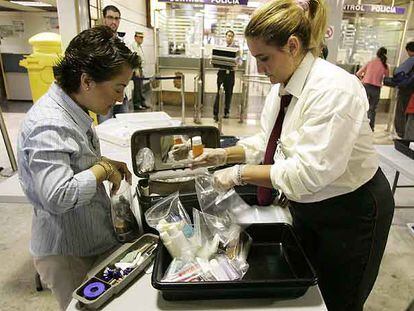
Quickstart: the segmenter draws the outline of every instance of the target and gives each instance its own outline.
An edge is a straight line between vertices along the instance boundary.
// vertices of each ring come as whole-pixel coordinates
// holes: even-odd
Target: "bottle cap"
[[[201,136],[194,136],[192,139],[192,140],[193,145],[201,145],[202,143],[202,141]]]
[[[181,135],[174,135],[174,144],[182,144],[183,142]]]

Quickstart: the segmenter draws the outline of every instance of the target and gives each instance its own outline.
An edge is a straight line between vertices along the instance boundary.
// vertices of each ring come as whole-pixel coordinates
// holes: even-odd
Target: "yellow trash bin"
[[[27,68],[32,96],[33,102],[36,102],[41,96],[45,94],[54,80],[53,67],[57,61],[62,56],[61,43],[61,38],[59,34],[46,32],[44,33],[40,33],[33,36],[29,39],[29,43],[33,46],[33,54],[24,57],[26,58],[20,61],[20,66]]]

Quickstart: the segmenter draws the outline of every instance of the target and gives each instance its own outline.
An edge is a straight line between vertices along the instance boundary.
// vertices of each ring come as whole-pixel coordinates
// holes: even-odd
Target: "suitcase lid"
[[[203,144],[205,148],[215,148],[220,147],[220,133],[217,127],[211,126],[182,126],[178,127],[169,127],[153,129],[139,130],[133,133],[131,140],[131,154],[134,174],[139,177],[144,178],[148,178],[151,172],[140,172],[136,161],[136,157],[139,151],[144,148],[148,148],[151,149],[154,155],[154,168],[152,172],[177,169],[183,169],[188,167],[188,163],[172,162],[167,162],[166,159],[171,148],[174,144],[174,135],[181,135],[185,138],[190,138],[196,136],[201,136]]]

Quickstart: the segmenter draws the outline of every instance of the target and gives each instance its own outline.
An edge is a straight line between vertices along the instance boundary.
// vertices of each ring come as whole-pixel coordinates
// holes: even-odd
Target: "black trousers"
[[[136,109],[140,108],[145,105],[145,98],[143,95],[143,80],[138,77],[135,77],[134,75],[133,80],[134,85],[133,92],[133,103],[134,109]]]
[[[381,87],[369,84],[364,84],[364,87],[366,91],[369,103],[368,117],[371,129],[374,131],[375,124],[376,110],[377,107],[379,102],[380,97],[380,93]]]
[[[219,108],[219,91],[222,84],[223,84],[225,95],[225,101],[224,114],[227,115],[229,114],[235,80],[235,72],[231,70],[225,71],[227,70],[219,70],[217,76],[217,92],[214,105],[214,111],[213,109],[214,116],[218,116]]]
[[[404,138],[406,123],[407,118],[405,113],[411,95],[414,91],[414,90],[410,89],[398,88],[397,102],[395,114],[394,124],[396,132],[401,138]]]
[[[291,202],[290,208],[293,219],[293,225],[305,251],[317,273],[319,286],[328,310],[333,311],[341,310],[346,311],[363,310],[363,306],[375,282],[386,244],[395,206],[390,187],[382,171],[379,168],[374,177],[368,182],[353,192],[315,203],[303,203]]]

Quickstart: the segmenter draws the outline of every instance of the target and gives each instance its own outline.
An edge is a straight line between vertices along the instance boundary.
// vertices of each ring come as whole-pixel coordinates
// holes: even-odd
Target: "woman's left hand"
[[[123,179],[125,179],[131,186],[132,182],[132,175],[127,166],[126,163],[110,159],[109,159],[105,157],[103,158],[107,161],[117,169],[121,174]]]
[[[213,183],[212,185],[215,190],[221,192],[225,192],[237,185],[240,185],[241,183],[239,180],[238,173],[239,167],[240,166],[236,165],[231,167],[217,171],[213,174]]]

